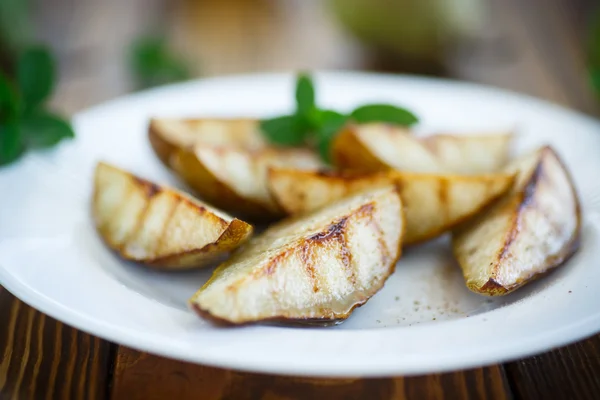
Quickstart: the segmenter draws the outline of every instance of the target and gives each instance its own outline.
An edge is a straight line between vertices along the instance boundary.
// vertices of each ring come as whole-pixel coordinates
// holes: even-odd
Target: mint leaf
[[[315,99],[315,94],[314,85],[311,77],[307,74],[301,74],[297,77],[296,86],[296,92],[297,114],[302,116],[306,118],[310,118],[313,112],[316,108]]]
[[[325,110],[320,112],[320,119],[319,117],[320,126],[316,133],[317,135],[317,148],[323,160],[329,163],[330,159],[330,148],[331,142],[338,133],[348,121],[348,117],[342,114],[332,110]]]
[[[589,53],[588,58],[591,82],[598,95],[600,95],[600,11],[599,9],[592,20],[592,21],[588,46],[589,48]]]
[[[19,108],[19,99],[11,83],[5,75],[0,71],[0,120],[3,120],[15,118],[17,116]]]
[[[20,57],[17,64],[17,81],[27,110],[33,109],[45,100],[53,90],[55,73],[54,63],[52,57],[46,48],[39,46],[28,48]]]
[[[386,104],[373,104],[359,107],[354,110],[351,115],[352,119],[359,123],[380,122],[390,123],[399,125],[408,126],[415,124],[419,121],[415,115],[406,109]]]
[[[19,128],[17,123],[13,121],[10,121],[0,124],[0,166],[8,164],[18,159],[24,152],[24,148]]]
[[[145,88],[189,79],[190,73],[184,62],[171,52],[165,39],[161,37],[143,37],[132,44],[131,51],[129,58],[130,66],[139,86]]]
[[[304,142],[306,134],[305,125],[301,119],[294,115],[287,115],[261,121],[260,127],[262,131],[271,143],[286,146],[295,146],[302,145]]]
[[[35,46],[27,49],[20,57],[17,64],[17,80],[24,102],[26,110],[31,110],[35,108],[45,100],[49,96],[52,91],[54,86],[55,70],[54,62],[50,53],[45,47],[39,46]]]
[[[600,68],[596,69],[592,69],[590,75],[591,80],[592,84],[598,93],[600,94]]]
[[[23,138],[28,147],[37,148],[44,148],[53,146],[65,138],[74,138],[74,133],[69,123],[57,115],[45,112],[37,112],[28,116],[21,122],[21,126]]]
[[[348,116],[342,114],[333,110],[323,110],[319,112],[319,127],[320,125],[319,134],[322,135],[329,136],[333,136],[345,125],[348,120]]]
[[[297,76],[295,93],[296,103],[296,109],[294,115],[286,115],[261,121],[261,128],[268,141],[277,145],[295,146],[302,145],[316,147],[324,160],[329,162],[331,142],[348,121],[353,121],[357,123],[380,122],[398,125],[409,126],[418,122],[418,118],[412,113],[406,109],[386,104],[372,104],[356,108],[349,116],[333,110],[321,110],[316,103],[315,88],[311,76],[305,72]]]

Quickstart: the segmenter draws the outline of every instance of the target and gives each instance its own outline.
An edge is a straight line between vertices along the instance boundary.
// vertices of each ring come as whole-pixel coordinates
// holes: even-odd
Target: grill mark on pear
[[[308,324],[315,323],[321,324],[346,319],[353,310],[367,302],[382,286],[386,279],[393,271],[393,266],[400,253],[401,232],[394,231],[389,243],[376,235],[383,236],[382,227],[371,223],[371,218],[380,218],[385,210],[395,211],[400,199],[396,190],[390,191],[375,198],[366,199],[336,216],[330,214],[328,220],[312,219],[301,236],[290,235],[285,242],[269,244],[269,235],[255,243],[258,248],[248,252],[258,259],[254,265],[231,263],[220,266],[211,279],[190,301],[195,312],[204,317],[220,323],[239,325],[280,322]],[[249,307],[234,312],[228,307],[223,307],[213,298],[203,298],[203,293],[211,289],[210,282],[220,278],[222,269],[239,267],[235,276],[226,275],[225,287],[212,287],[211,296],[227,291],[222,295],[235,296],[240,284],[250,283],[257,278],[269,279],[268,274],[277,274],[283,263],[292,270],[280,271],[283,275],[279,278],[284,279],[299,272],[308,274],[302,280],[306,286],[302,287],[302,295],[310,296],[306,302],[284,304],[285,308],[259,310]],[[352,278],[353,286],[346,289],[345,281],[325,281],[332,274],[320,274],[327,271],[328,261],[336,259],[342,261],[343,265],[336,263],[338,277],[344,267]],[[369,251],[367,263],[369,275],[377,274],[358,286],[359,271],[353,271],[356,266],[356,255],[350,251]],[[389,254],[389,248],[394,248],[388,263],[380,267],[378,257],[370,254],[379,250],[378,244]],[[280,286],[266,292],[259,286],[264,300],[280,301],[272,296],[279,291]],[[370,238],[365,245],[354,248],[354,244],[362,238],[364,233]],[[401,216],[395,212],[388,216],[401,225]],[[313,289],[318,288],[319,294],[312,293],[309,278],[313,281]],[[379,199],[383,200],[381,207],[376,209]],[[337,300],[334,304],[327,303],[333,297]],[[390,203],[392,192],[395,202]],[[316,264],[323,258],[323,265]],[[371,215],[375,211],[380,212],[375,216]],[[293,231],[283,230],[289,234]],[[262,254],[259,250],[268,251]]]
[[[444,178],[439,180],[438,190],[437,195],[439,201],[441,205],[442,214],[442,220],[445,222],[449,220],[449,216],[450,212],[449,207],[450,205],[448,197],[448,180]]]
[[[125,254],[125,250],[130,243],[138,234],[143,225],[145,219],[151,204],[151,200],[147,199],[144,203],[144,207],[142,211],[137,219],[136,224],[132,230],[127,236],[120,248],[120,252]]]
[[[158,258],[158,254],[163,250],[164,242],[166,238],[166,233],[168,230],[169,226],[174,218],[175,213],[177,209],[182,203],[179,198],[174,197],[175,201],[169,202],[173,204],[172,205],[170,210],[165,220],[158,236],[158,241],[157,239],[156,247],[157,251],[154,252],[153,256]]]
[[[139,232],[142,227],[153,199],[157,195],[163,191],[158,185],[136,176],[130,176],[134,185],[128,185],[130,188],[130,193],[139,187],[144,191],[145,199],[143,209],[138,218],[134,227],[124,240],[120,247],[119,251],[125,255],[125,250],[133,238],[137,237]],[[126,197],[122,204],[126,204],[127,202]],[[127,258],[133,258],[132,256]]]
[[[340,258],[343,264],[345,273],[349,282],[354,285],[356,281],[356,277],[354,271],[351,267],[348,245],[344,236],[344,232],[347,228],[349,216],[346,216],[331,224],[323,231],[309,237],[307,241],[313,242],[319,246],[329,246],[328,242],[332,242],[337,241],[340,245]]]
[[[340,243],[340,254],[339,256],[341,260],[349,282],[353,285],[357,284],[356,283],[356,271],[353,267],[352,262],[352,254],[348,246],[348,242],[345,230],[340,232],[341,233],[334,238]]]
[[[150,199],[163,191],[161,187],[156,184],[136,176],[132,176],[132,178],[135,184],[140,187],[144,190],[147,198]]]
[[[381,226],[374,218],[374,214],[371,210],[375,207],[372,203],[367,205],[369,208],[369,218],[368,222],[371,227],[375,230],[381,255],[382,255],[382,262],[384,265],[389,263],[392,258],[390,251],[384,239],[385,235]]]
[[[133,185],[127,185],[127,191],[119,205],[112,211],[116,215],[120,215],[123,211],[124,208],[128,206],[128,201],[134,194],[137,187]],[[131,232],[123,236],[119,243],[115,243],[115,246],[121,249],[127,244],[131,236]],[[110,222],[106,225],[110,226]]]
[[[530,170],[525,180],[519,185],[512,188],[507,196],[502,197],[494,204],[494,210],[503,209],[497,212],[504,212],[508,209],[512,210],[510,220],[508,224],[509,229],[505,233],[502,247],[498,251],[491,265],[491,269],[488,280],[480,287],[474,284],[469,286],[472,290],[493,295],[501,295],[511,292],[527,283],[548,273],[573,255],[579,246],[579,239],[578,235],[580,222],[579,203],[569,172],[561,162],[557,154],[550,147],[546,147],[541,150],[537,163],[534,168]],[[577,223],[578,226],[575,231],[557,254],[548,255],[542,263],[546,268],[536,268],[529,273],[520,277],[513,283],[504,284],[498,279],[502,262],[514,256],[510,249],[522,229],[523,218],[526,213],[534,212],[539,213],[538,217],[548,221],[553,235],[560,235],[562,227],[553,223],[553,216],[538,202],[543,192],[553,190],[554,184],[546,163],[553,162],[545,157],[550,157],[554,162],[558,162],[567,178],[575,202]]]
[[[498,277],[501,261],[504,260],[508,255],[508,251],[521,229],[521,218],[526,209],[533,205],[536,189],[536,188],[543,173],[543,162],[538,162],[530,177],[524,185],[522,190],[515,195],[514,198],[517,202],[517,206],[511,222],[511,227],[506,236],[504,244],[497,257],[497,261],[492,272],[491,277]]]
[[[319,284],[316,274],[314,263],[313,253],[310,249],[311,245],[305,241],[302,246],[300,250],[299,255],[305,268],[307,274],[312,284],[313,288],[313,292],[316,293],[320,291]]]

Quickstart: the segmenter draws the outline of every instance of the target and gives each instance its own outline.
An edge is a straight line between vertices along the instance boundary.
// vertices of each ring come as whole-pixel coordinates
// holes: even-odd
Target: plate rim
[[[132,329],[123,329],[89,316],[78,313],[48,297],[29,288],[0,264],[0,281],[5,289],[30,306],[66,324],[89,334],[142,351],[174,359],[222,368],[233,368],[239,370],[282,375],[346,377],[350,376],[377,377],[446,372],[478,367],[511,361],[547,351],[554,347],[562,346],[579,341],[600,331],[600,313],[537,336],[546,338],[526,347],[513,346],[513,350],[501,355],[491,352],[485,357],[464,357],[441,360],[435,368],[421,366],[415,368],[384,366],[366,371],[354,366],[333,371],[327,365],[323,368],[306,368],[295,366],[293,362],[283,365],[278,365],[242,362],[233,363],[229,360],[205,357],[200,353],[187,353],[172,346],[157,346],[153,338],[146,336],[136,338]],[[459,80],[415,75],[350,71],[316,70],[313,75],[324,77],[332,75],[349,79],[375,77],[387,78],[399,82],[409,80],[414,82],[430,84],[434,83],[461,88],[473,88],[516,98],[547,108],[549,107],[576,118],[598,124],[597,120],[585,114],[549,101],[504,89],[472,82],[464,82]],[[196,79],[190,81],[162,86],[124,95],[87,108],[73,115],[72,119],[74,123],[92,113],[140,98],[157,96],[163,93],[176,92],[183,87],[203,84],[210,81],[257,79],[284,77],[288,78],[294,75],[290,72],[269,72],[263,73],[235,74]],[[565,335],[563,331],[569,331],[576,334]],[[553,342],[549,349],[547,342]]]
[[[44,300],[45,296],[30,290],[18,280],[5,279],[9,275],[0,264],[0,279],[3,287],[21,301],[35,309],[67,325],[93,336],[140,351],[168,358],[205,366],[249,372],[277,375],[291,376],[345,378],[349,377],[374,378],[409,376],[454,372],[506,363],[536,355],[586,339],[600,331],[600,312],[577,322],[534,336],[530,336],[521,341],[527,342],[518,346],[511,346],[511,350],[498,349],[483,356],[475,355],[460,358],[450,357],[438,360],[435,369],[428,364],[415,367],[399,366],[385,366],[363,370],[360,366],[350,365],[333,371],[329,366],[309,368],[294,366],[294,363],[278,364],[262,364],[258,362],[238,362],[217,357],[206,357],[199,353],[193,353],[171,346],[157,346],[157,340],[151,339],[147,336],[135,337],[136,330],[116,327],[112,324],[107,324],[95,318],[75,312],[52,299]],[[564,335],[564,331],[577,332],[573,335]],[[352,335],[354,331],[346,331],[345,335]],[[545,342],[552,342],[551,348]]]

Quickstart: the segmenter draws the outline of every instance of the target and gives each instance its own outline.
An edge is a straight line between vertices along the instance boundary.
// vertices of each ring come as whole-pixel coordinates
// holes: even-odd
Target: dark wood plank
[[[516,399],[545,399],[549,398],[566,399],[598,399],[600,391],[600,334],[587,340],[534,357],[512,363],[506,365],[507,374]]]
[[[111,400],[157,400],[166,398],[187,399],[221,400],[232,399],[240,400],[249,399],[289,400],[296,399],[399,399],[507,399],[511,397],[502,367],[496,366],[469,371],[417,377],[385,379],[322,379],[276,376],[239,372],[196,365],[143,353],[124,347],[119,347],[115,366]]]
[[[3,323],[0,328],[0,399],[105,399],[107,394],[110,347],[109,343],[69,327],[37,311],[21,302],[0,286],[0,313]]]
[[[553,79],[566,97],[566,105],[590,114],[598,114],[599,104],[588,78],[587,53],[586,43],[582,34],[586,29],[576,17],[576,8],[583,6],[580,1],[544,0],[520,1],[516,0],[515,9],[520,11],[522,22],[528,33],[533,45],[540,57],[540,65],[544,65],[550,72]]]

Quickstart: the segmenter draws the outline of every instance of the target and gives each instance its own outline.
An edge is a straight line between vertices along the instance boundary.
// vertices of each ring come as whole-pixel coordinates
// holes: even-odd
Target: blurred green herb
[[[169,50],[168,46],[165,39],[161,37],[143,37],[133,43],[130,56],[130,65],[134,76],[137,81],[137,85],[141,88],[145,88],[189,79],[190,73],[184,62]]]
[[[416,124],[419,120],[412,112],[403,108],[387,104],[372,104],[360,106],[347,115],[334,110],[320,109],[316,103],[315,88],[311,76],[305,73],[297,75],[295,96],[296,100],[296,108],[294,114],[261,120],[261,130],[271,143],[278,145],[287,146],[297,146],[306,145],[315,146],[324,160],[329,162],[331,142],[347,122],[365,123],[372,122],[382,122],[396,125],[409,126]]]
[[[592,85],[593,85],[599,96],[600,94],[600,10],[599,8],[592,22],[590,35],[589,52],[590,76]]]
[[[31,46],[22,51],[15,63],[14,79],[10,79],[7,75],[0,73],[0,165],[5,165],[16,161],[28,149],[52,147],[64,139],[74,137],[74,133],[69,122],[58,115],[47,110],[44,104],[54,89],[56,76],[54,61],[48,49],[42,46]]]
[[[322,159],[328,163],[330,160],[330,148],[331,142],[337,134],[349,120],[348,116],[342,114],[338,112],[330,110],[324,110],[320,112],[319,125],[316,132],[317,140],[317,148]]]
[[[26,0],[0,0],[0,69],[5,69],[12,62],[12,58],[31,41],[33,34],[33,26],[30,20],[29,10],[30,6],[30,1]]]
[[[374,104],[358,107],[351,114],[352,119],[359,123],[365,123],[381,121],[404,126],[409,126],[419,122],[416,116],[408,110],[391,105],[381,104]]]
[[[274,143],[286,146],[299,146],[303,144],[305,140],[305,130],[302,124],[302,120],[294,115],[286,115],[262,121],[261,126],[262,130],[267,136],[270,141]]]

